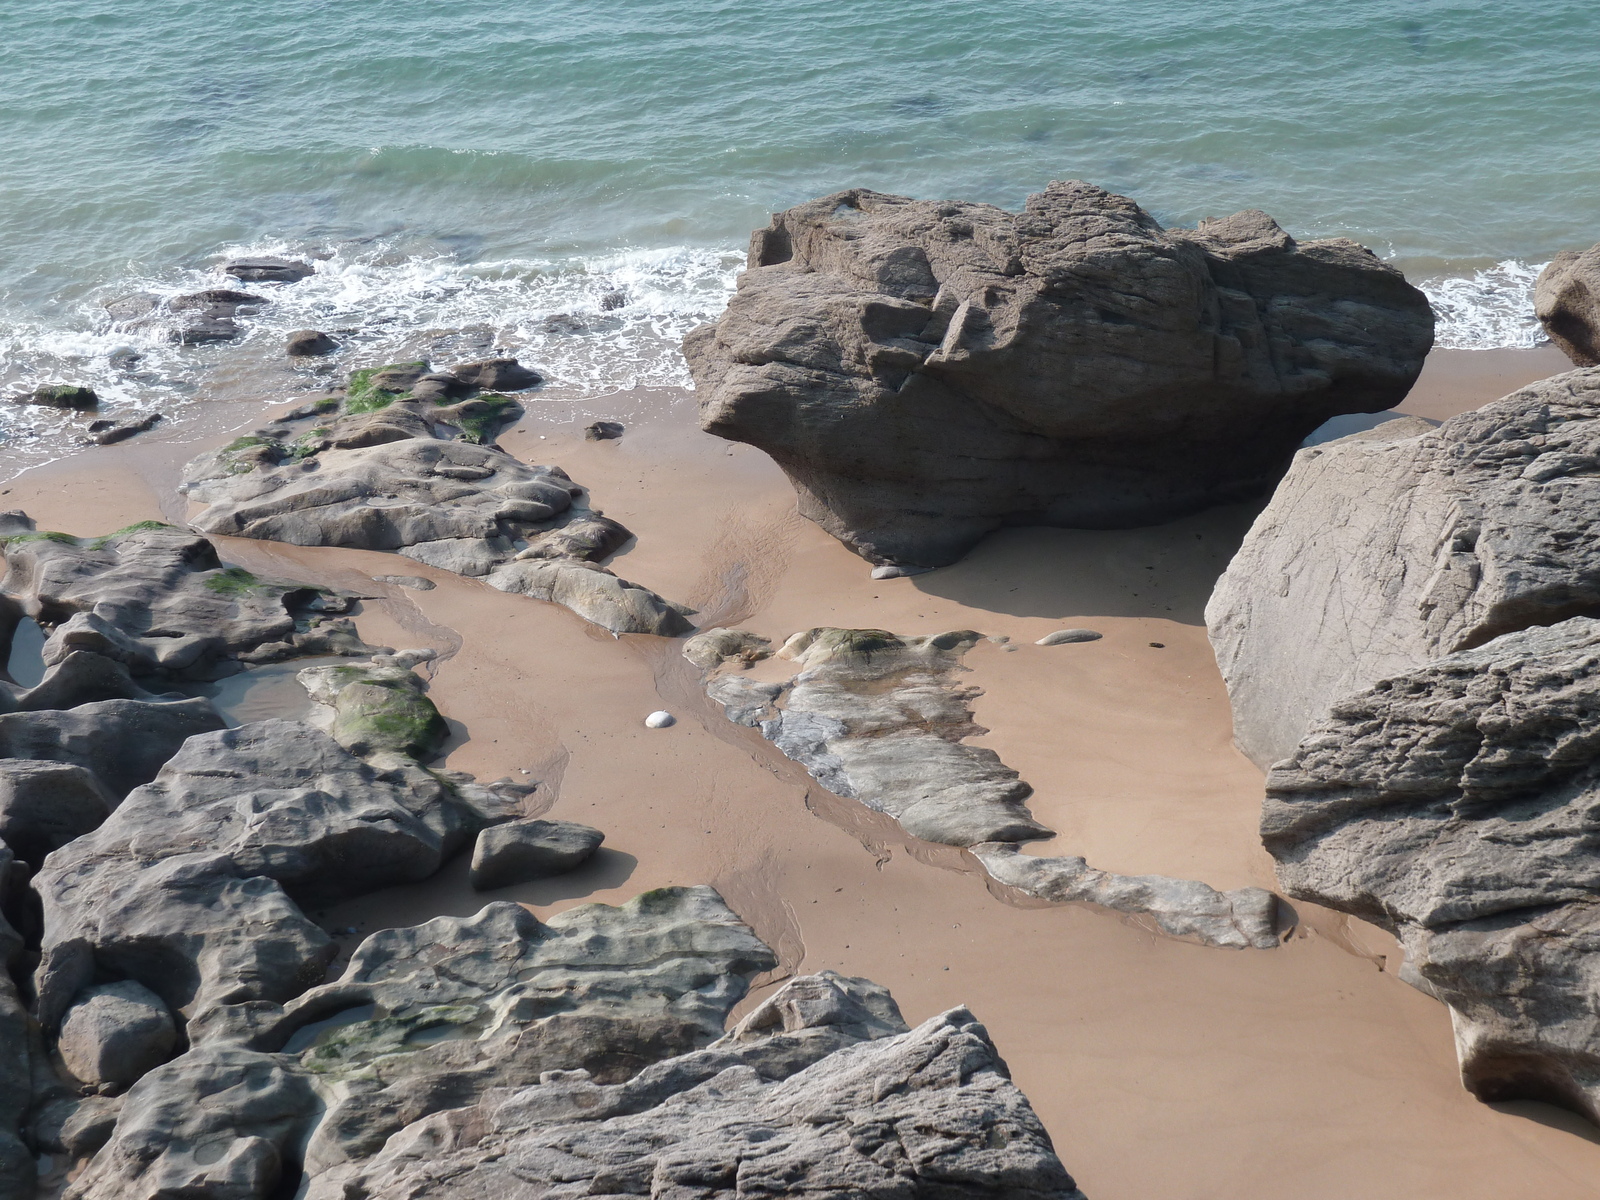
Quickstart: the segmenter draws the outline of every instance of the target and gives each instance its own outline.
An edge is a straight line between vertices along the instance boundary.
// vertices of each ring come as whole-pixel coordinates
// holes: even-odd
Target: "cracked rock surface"
[[[1502,633],[1600,611],[1600,557],[1595,554],[1595,513],[1600,510],[1600,368],[1558,374],[1429,430],[1413,417],[1302,451],[1220,580],[1207,607],[1207,626],[1233,705],[1236,742],[1258,765],[1267,766],[1292,753],[1302,734],[1343,696],[1452,652],[1482,645]]]
[[[724,316],[684,339],[706,431],[768,452],[794,481],[802,512],[871,562],[937,566],[955,561],[986,533],[1007,522],[1110,529],[1157,523],[1270,488],[1303,438],[1335,414],[1384,411],[1404,398],[1434,337],[1432,312],[1424,295],[1363,247],[1342,238],[1297,242],[1262,212],[1246,211],[1187,230],[1165,230],[1133,201],[1082,182],[1055,182],[1014,213],[985,204],[916,200],[852,188],[779,213],[752,237],[749,262]]]
[[[1600,244],[1583,251],[1563,251],[1556,254],[1537,279],[1534,291],[1535,312],[1551,341],[1578,367],[1600,366]]]
[[[821,628],[798,632],[777,652],[801,668],[789,682],[759,682],[729,671],[766,656],[766,640],[742,630],[714,630],[685,642],[684,656],[709,672],[705,689],[733,722],[755,728],[829,790],[893,817],[907,833],[924,840],[968,848],[995,880],[1051,902],[1087,901],[1150,920],[1167,933],[1230,948],[1270,948],[1278,945],[1277,908],[1273,894],[1257,887],[1221,892],[1201,882],[1154,876],[1122,876],[1090,868],[1082,858],[1020,855],[1017,844],[1055,836],[1035,820],[1025,804],[1033,789],[989,749],[965,744],[965,739],[988,732],[973,722],[970,704],[979,691],[958,681],[962,657],[983,635],[967,630],[911,638],[880,630]]]
[[[1562,1105],[1600,1122],[1600,1022],[1592,1000],[1600,986],[1600,740],[1600,623],[1586,617],[1510,634],[1392,676],[1339,700],[1289,757],[1270,772],[1261,832],[1288,893],[1368,920],[1394,932],[1406,952],[1402,977],[1450,1006],[1464,1084],[1484,1100],[1534,1099]]]
[[[129,1092],[111,1139],[72,1184],[68,1195],[93,1200],[186,1195],[255,1200],[301,1185],[311,1200],[351,1197],[672,1194],[693,1185],[700,1196],[802,1195],[837,1194],[1074,1199],[1080,1196],[981,1025],[959,1008],[909,1032],[884,988],[829,972],[790,980],[726,1034],[723,1026],[751,976],[777,960],[708,887],[657,889],[620,906],[585,905],[541,922],[519,904],[493,903],[475,915],[373,934],[357,949],[342,977],[285,1005],[258,1005],[210,1028],[194,1049],[147,1075]]]

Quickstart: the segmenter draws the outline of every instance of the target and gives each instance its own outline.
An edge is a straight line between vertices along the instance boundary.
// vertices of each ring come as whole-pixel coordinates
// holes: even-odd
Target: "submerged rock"
[[[339,348],[339,343],[327,333],[312,329],[304,329],[291,332],[286,338],[286,353],[291,357],[321,357],[335,353]]]
[[[1343,696],[1453,651],[1478,646],[1505,632],[1600,611],[1600,561],[1595,516],[1600,507],[1600,368],[1556,375],[1432,428],[1411,418],[1302,451],[1216,586],[1206,611],[1209,635],[1231,697],[1237,745],[1264,767],[1290,754],[1306,729]]]
[[[674,638],[694,628],[686,617],[695,610],[669,601],[650,590],[619,577],[595,563],[565,559],[516,560],[493,568],[485,582],[496,589],[561,604],[585,619],[615,634],[640,633]]]
[[[1535,312],[1551,341],[1578,367],[1600,366],[1600,244],[1582,252],[1564,251],[1556,254],[1537,279],[1534,291]]]
[[[148,431],[164,419],[164,414],[152,411],[134,413],[119,419],[92,422],[88,428],[94,444],[103,446],[117,444],[141,433]]]
[[[50,407],[83,411],[98,408],[99,397],[93,389],[86,386],[65,384],[51,384],[38,387],[24,397],[28,403]]]
[[[222,272],[244,282],[296,282],[315,274],[315,267],[303,260],[266,256],[232,259],[221,266]]]
[[[1547,628],[1529,628],[1391,676],[1343,698],[1269,774],[1261,833],[1288,894],[1358,916],[1394,932],[1406,952],[1401,977],[1450,1006],[1464,1084],[1483,1100],[1534,1099],[1561,1105],[1600,1123],[1600,1021],[1592,1001],[1600,985],[1600,843],[1593,816],[1600,799],[1600,621],[1577,617]]]
[[[793,635],[778,654],[795,661],[800,671],[787,682],[758,682],[743,674],[715,673],[729,664],[742,665],[739,646],[767,644],[742,630],[713,630],[685,644],[685,655],[708,671],[707,691],[733,722],[756,728],[828,790],[891,816],[908,834],[925,840],[968,848],[993,879],[1051,902],[1087,901],[1151,920],[1165,932],[1219,946],[1269,948],[1278,944],[1277,908],[1272,894],[1256,887],[1222,893],[1203,883],[1156,876],[1122,876],[1089,868],[1082,858],[1050,858],[1019,854],[1017,844],[1056,836],[1033,818],[1025,803],[1033,790],[990,749],[965,744],[965,739],[989,732],[973,722],[971,704],[980,691],[957,680],[962,658],[983,636],[972,631],[954,631],[930,637],[905,637],[885,631],[818,628]]]
[[[932,566],[950,563],[1003,522],[1108,528],[1155,524],[1271,486],[1302,439],[1334,414],[1385,411],[1405,397],[1432,342],[1433,318],[1426,296],[1366,249],[1340,238],[1298,243],[1261,212],[1243,212],[1187,230],[1166,230],[1132,201],[1084,183],[1053,183],[1016,214],[983,204],[914,200],[853,188],[780,213],[752,238],[748,267],[723,318],[684,339],[706,431],[764,449],[790,475],[804,513],[870,561]]]

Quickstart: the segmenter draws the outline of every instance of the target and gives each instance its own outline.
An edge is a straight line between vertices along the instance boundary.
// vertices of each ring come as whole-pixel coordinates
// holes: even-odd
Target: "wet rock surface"
[[[1432,429],[1411,418],[1302,451],[1219,581],[1206,610],[1209,635],[1230,694],[1237,743],[1263,767],[1290,754],[1306,729],[1343,696],[1453,651],[1479,646],[1506,632],[1600,611],[1600,558],[1594,554],[1594,514],[1600,506],[1600,368],[1557,374]]]
[[[183,491],[207,506],[194,523],[207,532],[316,545],[394,551],[440,569],[483,578],[498,589],[564,605],[614,633],[676,635],[689,629],[685,609],[598,566],[633,535],[590,506],[587,492],[556,465],[526,465],[493,445],[495,432],[523,412],[511,397],[476,393],[481,379],[502,386],[529,386],[538,379],[511,359],[491,359],[438,373],[424,360],[353,372],[347,392],[285,418],[188,464]]]
[[[914,200],[854,188],[782,212],[752,238],[748,267],[723,318],[684,339],[706,431],[764,449],[790,474],[804,513],[871,562],[937,566],[954,561],[989,531],[1009,522],[1105,528],[1157,523],[1271,487],[1302,439],[1333,415],[1389,409],[1406,395],[1432,342],[1433,317],[1425,296],[1364,248],[1343,239],[1297,242],[1261,212],[1243,212],[1187,230],[1166,230],[1132,201],[1087,184],[1053,183],[1016,214],[983,204]]]
[[[1562,1105],[1600,1122],[1600,1023],[1592,1003],[1600,978],[1600,858],[1593,816],[1600,801],[1600,621],[1575,619],[1505,635],[1481,647],[1444,656],[1341,698],[1287,759],[1270,771],[1261,831],[1288,893],[1371,921],[1395,933],[1406,953],[1402,977],[1450,1006],[1464,1084],[1484,1100],[1534,1099]]]
[[[229,260],[221,267],[222,272],[243,282],[297,282],[316,273],[313,265],[303,260],[264,256]]]
[[[830,791],[892,816],[906,832],[923,840],[968,848],[994,880],[1051,902],[1086,901],[1152,920],[1163,932],[1229,948],[1271,948],[1279,943],[1279,913],[1272,893],[1255,887],[1223,893],[1203,883],[1156,876],[1122,876],[1089,868],[1082,858],[1020,855],[1018,843],[1053,838],[1054,833],[1034,820],[1025,803],[1033,790],[990,749],[966,745],[964,739],[988,732],[972,720],[971,702],[980,692],[958,681],[962,658],[983,636],[967,629],[926,637],[905,637],[881,630],[817,628],[793,635],[777,653],[796,662],[800,672],[786,682],[759,682],[734,672],[767,641],[741,630],[713,630],[685,642],[684,655],[708,672],[706,690],[732,722],[756,728]]]

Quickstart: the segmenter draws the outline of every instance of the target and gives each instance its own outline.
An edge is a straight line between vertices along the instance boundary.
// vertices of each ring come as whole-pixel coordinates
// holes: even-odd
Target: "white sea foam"
[[[1436,347],[1447,349],[1533,348],[1546,339],[1534,312],[1532,293],[1535,281],[1545,264],[1529,265],[1511,259],[1465,277],[1436,277],[1417,284],[1428,297],[1436,316]]]
[[[684,247],[621,251],[604,257],[463,262],[446,254],[406,254],[384,244],[341,246],[316,262],[316,274],[295,284],[240,284],[215,269],[130,277],[96,291],[51,321],[30,313],[0,313],[0,391],[13,395],[46,382],[91,385],[102,396],[102,415],[155,407],[180,423],[201,398],[259,398],[264,405],[285,399],[284,338],[292,329],[313,328],[331,332],[347,347],[334,363],[339,370],[422,356],[442,366],[505,350],[541,372],[548,380],[538,397],[581,401],[637,387],[688,387],[690,380],[678,347],[684,333],[721,313],[744,257],[733,249]],[[242,318],[243,335],[234,342],[198,347],[174,346],[161,328],[116,328],[103,306],[116,298],[142,292],[163,297],[226,286],[269,297],[271,303]],[[36,406],[0,406],[0,427],[6,438],[6,475],[82,444],[81,418]],[[303,256],[303,247],[268,243],[225,247],[215,259],[265,255]]]

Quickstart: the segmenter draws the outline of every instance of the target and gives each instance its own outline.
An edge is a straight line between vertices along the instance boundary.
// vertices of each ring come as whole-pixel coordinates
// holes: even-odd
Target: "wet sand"
[[[578,873],[539,884],[476,895],[459,859],[427,884],[368,897],[319,915],[329,927],[371,929],[475,910],[488,899],[518,899],[545,913],[672,883],[711,882],[782,956],[782,973],[830,967],[887,984],[912,1022],[964,1002],[985,1022],[1090,1200],[1344,1200],[1351,1196],[1587,1198],[1600,1192],[1600,1135],[1576,1118],[1539,1104],[1482,1106],[1459,1088],[1447,1011],[1393,976],[1393,942],[1379,931],[1302,906],[1300,930],[1280,950],[1231,952],[1174,942],[1097,909],[1005,903],[961,852],[907,840],[890,821],[823,792],[750,730],[732,726],[706,698],[676,642],[604,635],[567,612],[388,555],[224,540],[222,556],[258,572],[366,590],[359,626],[369,641],[439,648],[432,695],[457,732],[447,764],[485,776],[541,779],[529,807],[605,829],[607,849]],[[502,444],[521,458],[559,463],[639,539],[612,563],[620,574],[702,609],[702,624],[738,623],[777,640],[814,624],[869,626],[916,634],[963,627],[1011,637],[1015,651],[985,642],[968,656],[986,743],[1036,787],[1034,812],[1059,835],[1033,852],[1082,854],[1104,869],[1195,876],[1219,887],[1272,883],[1271,864],[1255,837],[1262,775],[1231,746],[1226,697],[1207,645],[1200,613],[1212,582],[1251,519],[1246,505],[1139,532],[1004,530],[958,565],[914,579],[871,581],[866,565],[796,514],[787,481],[762,454],[698,434],[686,395],[616,396],[613,406],[539,403]],[[174,512],[176,467],[198,447],[140,440],[18,476],[0,499],[53,528],[89,535]],[[1408,412],[1446,416],[1565,366],[1540,351],[1436,354]],[[622,415],[630,429],[618,443],[585,443],[578,426],[592,415]],[[1102,642],[1043,648],[1034,639],[1069,624],[1102,630]],[[369,582],[372,574],[426,575],[438,585],[425,593]],[[679,715],[676,727],[648,731],[642,717],[663,706]]]

